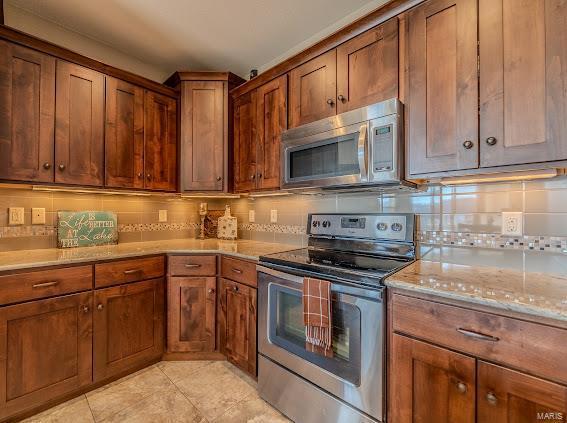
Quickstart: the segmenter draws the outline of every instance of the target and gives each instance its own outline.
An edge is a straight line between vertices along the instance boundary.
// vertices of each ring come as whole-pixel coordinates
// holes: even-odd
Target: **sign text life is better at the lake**
[[[96,211],[82,211],[78,212],[64,211],[58,211],[58,248],[82,247],[112,244],[116,244],[118,240],[117,221],[116,214],[112,212]]]

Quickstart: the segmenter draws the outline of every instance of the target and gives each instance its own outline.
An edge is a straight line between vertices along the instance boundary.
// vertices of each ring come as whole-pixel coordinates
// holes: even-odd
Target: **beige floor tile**
[[[188,398],[204,415],[208,420],[212,420],[220,416],[239,402],[256,392],[254,388],[237,376],[225,366],[221,361],[202,368],[193,373],[192,377],[181,381],[176,384],[180,389]]]
[[[71,422],[76,423],[85,423],[94,422],[93,416],[90,409],[87,401],[84,395],[80,396],[57,406],[47,410],[28,419],[24,420],[25,423],[67,423]]]
[[[164,361],[157,364],[157,367],[164,372],[171,381],[175,383],[180,381],[188,377],[197,370],[214,363],[214,361],[198,360],[200,361]]]
[[[133,377],[129,377],[91,392],[86,395],[94,417],[97,422],[106,419],[115,414],[123,410],[136,404],[153,393],[166,391],[174,386],[169,379],[156,366],[152,366],[146,370],[139,372]]]
[[[231,408],[218,418],[214,420],[214,423],[258,423],[262,422],[279,423],[291,422],[286,417],[281,414],[264,401],[258,397],[254,395],[250,397]]]
[[[238,377],[256,390],[257,390],[257,382],[251,376],[229,362],[227,361],[221,361],[220,363],[226,368]]]
[[[147,397],[138,403],[129,408],[123,410],[106,419],[105,422],[128,423],[153,423],[168,422],[207,423],[201,414],[177,388],[173,387],[163,392],[157,392]]]

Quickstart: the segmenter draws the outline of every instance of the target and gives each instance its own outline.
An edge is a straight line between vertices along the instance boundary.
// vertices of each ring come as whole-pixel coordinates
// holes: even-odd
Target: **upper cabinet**
[[[409,12],[408,20],[409,30],[408,38],[409,48],[408,69],[409,73],[408,106],[409,126],[409,171],[412,175],[474,168],[478,167],[478,125],[477,34],[477,11],[476,0],[430,0]]]
[[[479,0],[480,87],[480,165],[484,167],[563,160],[567,160],[567,2],[560,0],[523,0],[518,3],[504,0]]]
[[[234,192],[244,192],[256,189],[256,141],[255,137],[256,103],[256,91],[243,94],[234,101],[234,154],[233,160]]]
[[[55,59],[45,54],[0,40],[0,121],[0,179],[36,182],[53,182],[54,146],[55,82]]]
[[[166,83],[176,87],[180,94],[180,155],[179,159],[181,192],[196,191],[227,192],[229,188],[230,177],[229,160],[232,143],[232,123],[230,117],[232,110],[232,103],[228,91],[243,82],[241,78],[228,72],[177,72],[169,78]]]
[[[363,33],[339,46],[337,50],[337,113],[341,113],[398,96],[398,20],[394,18],[377,27]]]

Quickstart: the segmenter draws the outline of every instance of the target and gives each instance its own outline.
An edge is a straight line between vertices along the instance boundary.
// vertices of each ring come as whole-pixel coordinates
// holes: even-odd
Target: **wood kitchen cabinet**
[[[38,182],[53,182],[54,148],[55,84],[55,59],[45,54],[20,46],[0,40],[0,122],[0,179],[7,180]]]
[[[92,383],[92,292],[81,293],[36,301],[0,308],[0,420],[76,390]]]
[[[211,352],[215,350],[216,316],[216,277],[169,277],[168,292],[168,352]]]
[[[409,84],[407,101],[409,120],[409,174],[414,175],[477,168],[479,164],[478,125],[477,32],[477,0],[430,0],[408,12],[408,60]]]
[[[144,130],[144,156],[145,188],[150,190],[173,191],[177,190],[177,103],[176,99],[154,92],[146,90],[144,100],[145,125]]]
[[[58,60],[56,70],[55,163],[55,182],[66,184],[99,186],[103,185],[104,169],[104,75],[90,69],[68,62]]]
[[[229,361],[255,377],[257,366],[257,343],[256,338],[257,316],[257,290],[251,287],[225,278],[219,278],[218,314],[219,346],[220,352],[227,356]]]
[[[257,157],[256,152],[256,130],[255,126],[256,114],[256,92],[252,91],[241,96],[235,99],[234,104],[234,156],[233,160],[234,188],[234,192],[248,192],[256,189],[256,161]]]
[[[93,319],[94,329],[94,346],[93,350],[94,364],[94,375],[95,381],[103,380],[157,359],[161,356],[164,350],[164,278],[159,278],[95,290]]]
[[[105,152],[105,186],[121,188],[144,188],[144,89],[135,85],[110,77],[106,77]]]
[[[487,167],[562,160],[567,160],[567,97],[565,89],[567,82],[567,36],[565,29],[567,18],[567,4],[560,0],[521,1],[520,4],[502,0],[479,0],[480,127],[480,167]]]

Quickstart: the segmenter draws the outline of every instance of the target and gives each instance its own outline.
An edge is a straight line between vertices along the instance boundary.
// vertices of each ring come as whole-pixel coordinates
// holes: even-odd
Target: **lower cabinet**
[[[76,294],[36,301],[0,308],[0,420],[88,385],[92,383],[92,292]]]
[[[94,374],[95,382],[123,372],[152,360],[161,356],[164,349],[164,278],[149,280],[116,286],[95,291],[95,307],[93,320],[94,328]]]
[[[257,360],[256,333],[257,323],[257,290],[246,285],[224,278],[220,278],[218,300],[219,304],[218,323],[220,351],[227,356],[228,360],[250,374],[256,377]]]
[[[210,277],[170,277],[168,289],[168,333],[167,338],[168,352],[211,352],[215,350],[216,302],[216,276]]]

